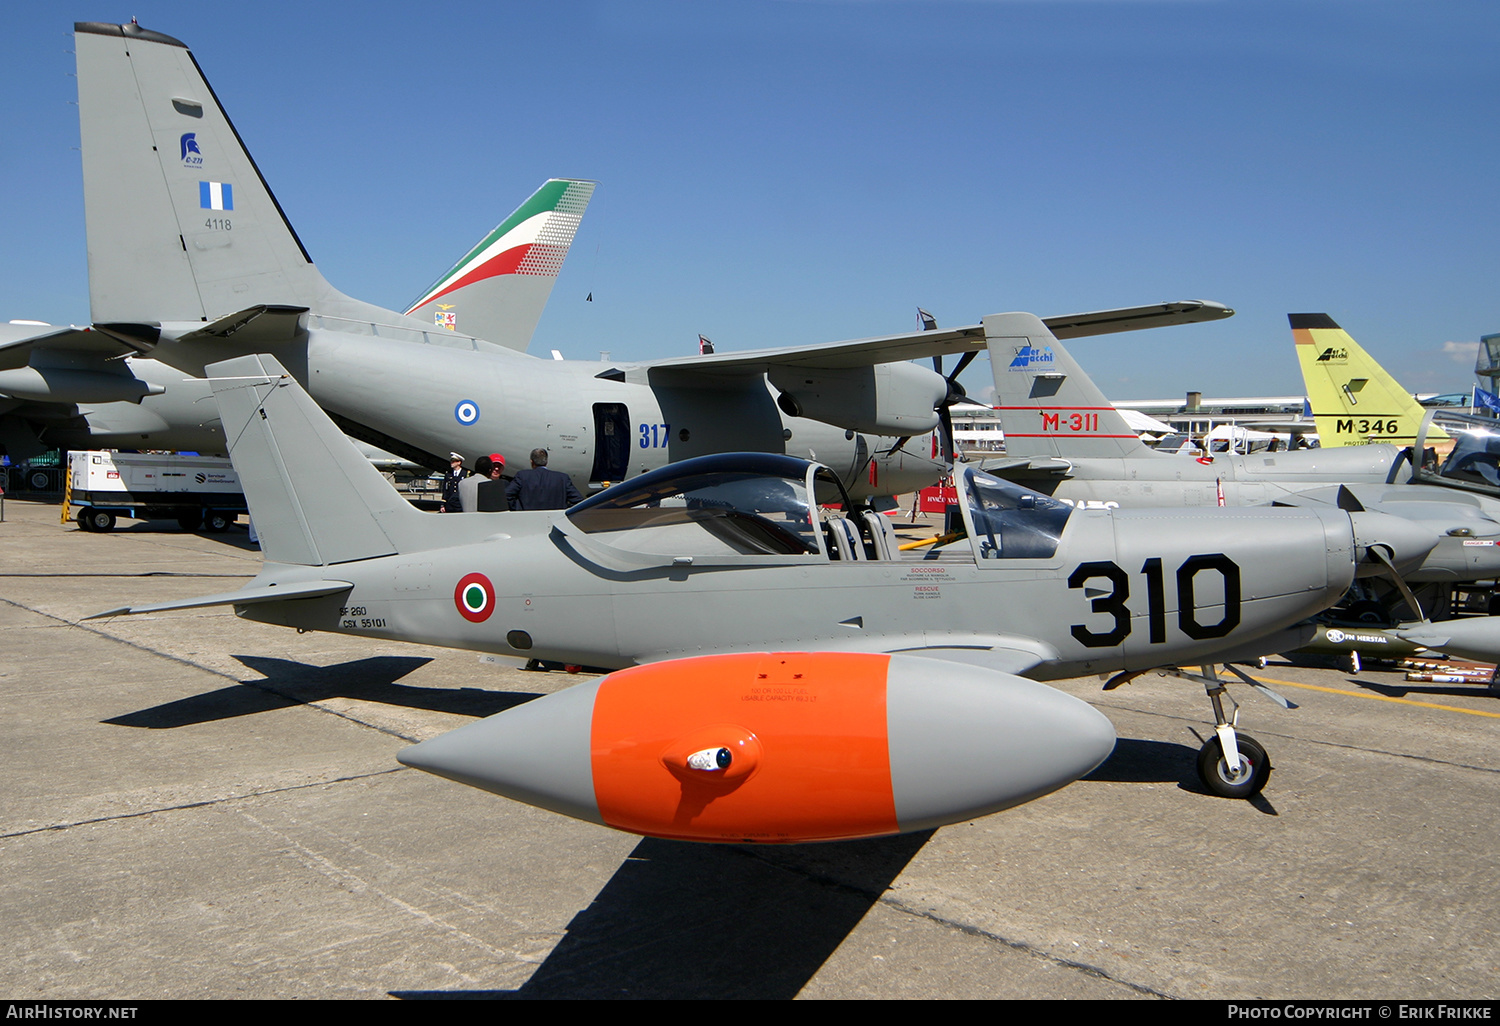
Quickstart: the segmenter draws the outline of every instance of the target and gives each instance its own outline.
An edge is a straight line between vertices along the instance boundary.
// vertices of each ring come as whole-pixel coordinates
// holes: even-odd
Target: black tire
[[[74,518],[78,525],[81,531],[92,531],[89,518],[90,509],[84,508],[80,508],[76,513]]]
[[[1267,781],[1271,770],[1269,759],[1263,747],[1253,737],[1236,732],[1236,741],[1241,762],[1239,774],[1230,774],[1218,735],[1213,736],[1201,749],[1197,761],[1197,770],[1201,781],[1211,793],[1226,798],[1249,799],[1260,793]]]
[[[203,518],[203,526],[205,530],[214,533],[221,533],[229,529],[235,518],[231,515],[215,511],[205,511]]]
[[[194,532],[200,529],[202,525],[202,516],[200,512],[195,511],[193,512],[180,515],[177,519],[177,523],[182,530],[188,532]]]
[[[80,514],[80,524],[87,520],[87,525],[85,529],[101,533],[110,531],[116,526],[116,516],[112,511],[97,509],[89,509]]]

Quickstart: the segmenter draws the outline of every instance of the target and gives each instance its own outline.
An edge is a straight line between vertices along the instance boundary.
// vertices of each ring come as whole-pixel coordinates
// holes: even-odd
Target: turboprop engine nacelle
[[[15,399],[54,403],[104,403],[122,401],[139,403],[145,396],[163,394],[165,386],[144,382],[128,372],[98,371],[46,366],[28,366],[0,370],[0,393]]]
[[[767,377],[779,392],[778,405],[787,415],[805,417],[866,433],[901,436],[921,435],[939,426],[937,407],[948,398],[948,383],[942,375],[913,363],[889,363],[870,366],[843,368],[823,368],[771,366]]]

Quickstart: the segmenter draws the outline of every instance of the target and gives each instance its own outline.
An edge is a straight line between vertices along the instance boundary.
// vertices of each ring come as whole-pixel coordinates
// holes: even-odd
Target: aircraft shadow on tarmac
[[[1132,783],[1176,783],[1179,789],[1208,797],[1213,797],[1200,781],[1196,767],[1198,750],[1178,743],[1154,740],[1119,738],[1111,756],[1083,780],[1101,782]],[[1279,815],[1273,805],[1262,794],[1250,799],[1249,804],[1265,815]]]
[[[721,998],[782,999],[795,997],[827,961],[933,834],[926,832],[876,840],[793,846],[723,846],[643,839],[595,900],[571,920],[565,937],[526,983],[515,991],[395,991],[391,996],[407,999],[566,998]],[[1119,783],[1173,782],[1196,792],[1195,749],[1169,742],[1122,739],[1110,759],[1085,779]]]
[[[119,524],[108,533],[113,535],[130,536],[146,534],[170,534],[177,535],[190,534],[228,546],[251,552],[260,552],[259,544],[250,540],[247,529],[242,525],[233,525],[223,532],[212,532],[201,530],[187,533],[173,521],[155,520]]]
[[[236,654],[237,659],[266,678],[253,680],[104,720],[113,725],[158,729],[173,728],[265,712],[342,696],[395,706],[486,717],[540,696],[536,693],[490,691],[471,688],[424,688],[395,683],[431,661],[428,657],[375,656],[324,667],[283,659]]]
[[[487,998],[788,999],[800,992],[875,904],[933,833],[927,831],[890,838],[811,845],[775,846],[716,845],[643,839],[592,903],[573,918],[561,942],[525,984],[515,991],[412,991],[391,993],[402,999],[483,999]]]
[[[1196,777],[1195,763],[1197,751],[1179,743],[1141,739],[1119,738],[1112,753],[1107,760],[1082,779],[1089,781],[1129,783],[1149,783],[1186,782],[1189,777]]]
[[[1348,682],[1357,688],[1387,697],[1404,697],[1410,695],[1428,696],[1479,697],[1500,698],[1500,689],[1490,687],[1483,680],[1470,683],[1446,685],[1427,685],[1382,683],[1371,680],[1349,678]]]

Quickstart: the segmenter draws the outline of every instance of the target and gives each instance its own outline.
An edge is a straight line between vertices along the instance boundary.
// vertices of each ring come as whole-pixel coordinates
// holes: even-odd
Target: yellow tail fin
[[[1326,313],[1288,315],[1309,400],[1322,447],[1336,447],[1377,442],[1411,446],[1427,411],[1408,393]],[[1434,425],[1428,430],[1427,443],[1446,441],[1449,436]]]

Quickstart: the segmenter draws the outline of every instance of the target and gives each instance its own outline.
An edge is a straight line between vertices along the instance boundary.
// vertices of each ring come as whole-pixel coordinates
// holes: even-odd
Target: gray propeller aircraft
[[[147,355],[189,375],[201,376],[207,363],[259,352],[274,353],[343,429],[356,438],[423,465],[445,466],[447,453],[501,452],[515,466],[536,446],[551,450],[550,466],[570,475],[584,493],[675,461],[715,452],[750,450],[809,456],[833,468],[853,495],[888,496],[931,483],[947,469],[936,442],[911,441],[931,433],[958,391],[955,378],[906,361],[984,347],[976,327],[787,349],[696,356],[641,363],[539,360],[464,332],[465,307],[445,293],[503,257],[521,266],[547,267],[550,242],[540,233],[524,253],[480,247],[477,269],[463,261],[410,308],[428,321],[357,301],[336,291],[316,270],[184,43],[138,26],[82,23],[75,26],[93,326],[0,345],[0,366],[19,367],[38,353]],[[1054,330],[1070,336],[1223,318],[1233,313],[1217,303],[1189,302],[1048,318]],[[479,310],[475,323],[494,324],[494,311]]]
[[[228,452],[207,381],[140,354],[122,356],[118,342],[74,329],[37,331],[52,326],[27,322],[0,325],[0,446],[11,456],[31,456],[51,448],[152,448]],[[483,325],[486,339],[523,353],[528,347],[596,183],[555,178],[547,182],[481,240],[414,303],[407,313],[431,319],[435,327],[455,329],[460,320]]]
[[[1049,328],[1028,314],[1009,314],[985,319],[1007,455],[980,463],[985,470],[1061,500],[1086,507],[1325,505],[1380,511],[1424,524],[1443,538],[1421,566],[1403,573],[1405,585],[1426,586],[1416,599],[1398,582],[1362,581],[1357,614],[1390,623],[1393,609],[1405,601],[1418,619],[1445,614],[1454,582],[1492,579],[1500,573],[1500,503],[1480,491],[1438,487],[1430,475],[1414,477],[1409,451],[1385,444],[1236,455],[1228,452],[1195,457],[1157,452],[1144,445]]]
[[[186,601],[115,608],[98,617],[230,604],[241,617],[279,625],[622,669],[415,747],[404,762],[534,804],[638,833],[701,840],[816,841],[922,829],[1004,808],[1068,783],[1108,755],[1113,733],[1092,709],[1036,682],[1093,673],[1135,676],[1154,668],[1225,661],[1293,647],[1312,632],[1302,621],[1337,600],[1366,561],[1420,562],[1436,538],[1407,520],[1335,509],[1265,508],[1134,512],[1077,509],[967,467],[957,477],[963,530],[913,552],[897,547],[887,518],[853,506],[837,476],[820,464],[771,453],[722,454],[671,464],[605,490],[563,512],[425,514],[400,499],[274,357],[257,355],[214,364],[208,371],[266,558],[260,574],[240,590]],[[1224,713],[1225,682],[1204,674],[1217,725],[1198,762],[1205,785],[1223,796],[1247,797],[1260,791],[1271,766],[1264,750]]]

